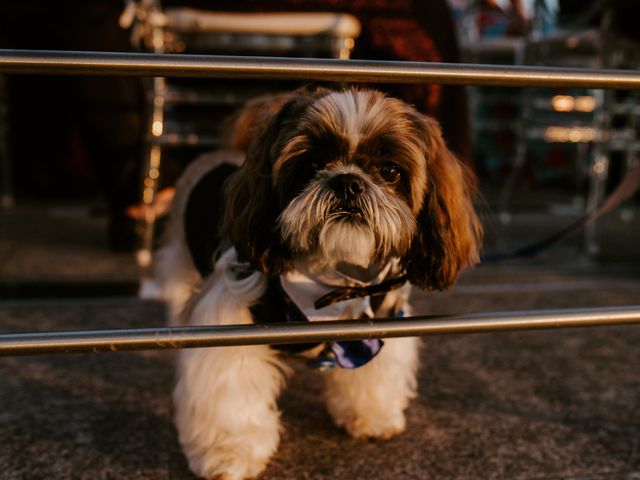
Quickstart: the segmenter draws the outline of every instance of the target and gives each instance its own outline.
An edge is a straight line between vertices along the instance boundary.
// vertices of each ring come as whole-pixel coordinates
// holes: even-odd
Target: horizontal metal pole
[[[379,319],[368,321],[340,321],[286,324],[256,325],[204,326],[61,332],[0,334],[0,356],[52,353],[109,352],[129,350],[166,349],[267,344],[303,343],[336,340],[349,340],[370,338],[494,332],[501,331],[603,326],[640,323],[640,305],[620,307],[480,313],[445,316],[421,316],[403,319]]]
[[[629,70],[605,70],[545,67],[380,61],[228,56],[93,52],[15,50],[0,50],[0,73],[28,74],[115,75],[181,77],[258,78],[263,79],[290,79],[314,81],[326,81],[386,83],[432,83],[478,85],[494,85],[528,87],[543,86],[626,89],[640,89],[640,72]]]

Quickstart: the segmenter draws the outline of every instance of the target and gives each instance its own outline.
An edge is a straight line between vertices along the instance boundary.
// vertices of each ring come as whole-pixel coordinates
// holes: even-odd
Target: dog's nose
[[[339,195],[345,199],[356,196],[364,191],[364,183],[361,177],[354,174],[348,173],[338,175],[332,178],[330,182],[331,188]]]

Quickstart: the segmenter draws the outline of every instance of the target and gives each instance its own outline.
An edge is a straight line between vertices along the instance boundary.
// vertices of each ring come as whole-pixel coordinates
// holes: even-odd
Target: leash
[[[495,262],[513,258],[530,258],[535,256],[570,236],[581,229],[590,224],[623,202],[628,199],[640,189],[640,162],[637,162],[626,174],[623,179],[616,188],[605,200],[599,207],[583,216],[563,229],[537,242],[519,248],[509,253],[500,252],[488,254],[481,255],[481,263]]]

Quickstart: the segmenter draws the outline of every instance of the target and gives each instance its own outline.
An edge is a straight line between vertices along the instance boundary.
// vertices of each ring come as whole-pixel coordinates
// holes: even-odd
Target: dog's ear
[[[446,146],[438,122],[416,113],[412,119],[417,132],[422,135],[420,142],[426,160],[427,178],[426,190],[422,207],[417,216],[418,229],[408,253],[402,260],[410,282],[423,289],[432,290],[442,290],[451,286],[456,280],[461,269],[478,262],[483,233],[482,228],[473,206],[473,199],[476,189],[476,179],[474,173],[451,153]]]
[[[270,122],[280,111],[285,103],[289,101],[292,96],[291,92],[285,92],[260,96],[250,100],[239,110],[225,120],[222,127],[221,136],[222,148],[226,148],[238,150],[246,153],[252,140],[263,134],[265,129],[269,126]]]
[[[297,120],[316,97],[306,90],[300,90],[292,93],[271,97],[264,97],[248,105],[249,111],[245,114],[240,112],[240,118],[251,118],[253,123],[248,126],[245,121],[242,126],[252,133],[252,138],[246,140],[243,146],[246,150],[246,159],[236,174],[230,178],[225,188],[225,211],[223,223],[223,230],[237,250],[240,258],[249,262],[257,269],[270,275],[277,275],[287,269],[289,254],[281,243],[276,224],[282,208],[274,190],[272,170],[274,162],[297,125]],[[262,106],[263,110],[258,115],[257,112]]]

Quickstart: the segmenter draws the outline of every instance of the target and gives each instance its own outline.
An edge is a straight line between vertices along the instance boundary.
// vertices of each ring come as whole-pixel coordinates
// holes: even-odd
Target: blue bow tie
[[[384,343],[381,339],[370,339],[358,341],[348,341],[330,342],[329,347],[335,359],[335,361],[341,368],[352,369],[357,368],[364,365],[373,359],[380,351]]]

